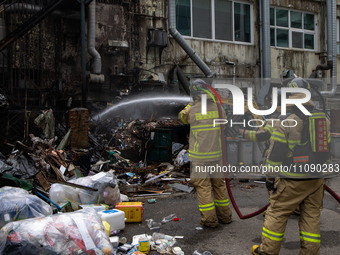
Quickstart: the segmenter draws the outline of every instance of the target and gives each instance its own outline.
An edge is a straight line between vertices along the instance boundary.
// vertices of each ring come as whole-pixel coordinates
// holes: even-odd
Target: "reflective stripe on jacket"
[[[218,108],[216,103],[212,100],[207,99],[207,114],[201,114],[201,99],[195,101],[189,105],[180,112],[180,117],[183,123],[190,123],[189,153],[190,160],[203,161],[213,161],[221,158],[222,154],[222,150],[221,133],[220,127],[217,123],[214,127],[214,119],[219,119]]]
[[[293,150],[296,145],[300,145],[301,139],[301,135],[303,127],[303,121],[295,114],[290,114],[285,120],[285,126],[282,125],[281,121],[275,123],[273,132],[270,139],[270,146],[268,152],[266,160],[266,165],[270,172],[268,175],[271,177],[276,177],[279,171],[279,175],[284,178],[306,178],[310,177],[310,173],[302,173],[299,171],[294,170],[294,168],[290,168],[289,167],[290,171],[283,171],[280,167],[285,160],[291,158],[293,155]],[[311,100],[303,105],[307,106],[314,106],[314,104]],[[327,119],[328,134],[330,134],[330,121]],[[295,94],[294,97],[299,99],[299,94]],[[276,167],[276,171],[270,170]],[[330,136],[328,136],[328,140],[330,143]],[[303,98],[306,95],[302,94]]]

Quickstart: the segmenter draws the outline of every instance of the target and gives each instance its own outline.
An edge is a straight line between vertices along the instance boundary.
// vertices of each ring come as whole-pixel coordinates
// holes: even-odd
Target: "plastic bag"
[[[26,190],[20,188],[10,187],[4,186],[6,187],[0,188],[0,227],[4,226],[7,223],[13,221],[31,218],[39,217],[43,217],[52,214],[52,209],[50,205],[49,205],[39,198],[37,196],[29,194]]]
[[[189,162],[188,155],[188,151],[184,149],[182,150],[181,150],[174,161],[174,165],[177,166],[182,166],[186,163]]]
[[[8,254],[9,249],[16,245],[26,242],[32,247],[36,247],[39,252],[35,255],[43,254],[47,251],[51,251],[56,253],[65,255],[78,254],[84,254],[95,255],[99,254],[112,255],[113,249],[108,236],[99,216],[97,214],[93,208],[87,208],[76,212],[60,214],[37,219],[30,219],[17,222],[13,222],[9,223],[2,228],[0,232],[0,244],[3,244],[5,237],[7,244],[0,246],[0,254]]]
[[[145,220],[147,221],[147,226],[148,226],[150,230],[158,229],[160,228],[162,224],[159,222],[157,222],[152,219]]]
[[[163,218],[161,222],[164,224],[168,222],[173,220],[173,219],[177,217],[176,214],[170,214],[170,215]]]
[[[120,193],[114,174],[111,172],[102,172],[92,176],[82,177],[68,182],[98,189],[98,191],[94,191],[77,188],[72,187],[60,184],[52,184],[49,193],[50,198],[53,202],[57,203],[61,203],[65,202],[70,201],[73,209],[77,209],[80,204],[96,204],[103,203],[115,206],[117,202],[119,202],[120,197]]]
[[[172,154],[174,154],[178,151],[182,149],[184,146],[183,144],[179,143],[172,142]]]

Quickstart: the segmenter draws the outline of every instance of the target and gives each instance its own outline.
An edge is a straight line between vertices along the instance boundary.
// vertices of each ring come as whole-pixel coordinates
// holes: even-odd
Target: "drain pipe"
[[[262,23],[262,38],[263,36],[262,45],[262,49],[263,69],[263,78],[266,80],[271,78],[271,56],[270,35],[270,7],[269,0],[263,0],[262,3],[262,16],[263,14]]]
[[[326,8],[327,18],[327,64],[321,64],[317,65],[316,69],[317,70],[313,72],[309,78],[316,78],[321,76],[321,71],[324,70],[332,70],[333,64],[333,43],[332,24],[332,0],[327,0]],[[332,71],[330,75],[332,76]]]
[[[93,65],[92,69],[93,73],[90,74],[90,82],[97,83],[103,83],[104,81],[104,76],[101,72],[101,57],[97,50],[95,48],[95,30],[96,10],[96,0],[94,0],[89,4],[89,8],[88,29],[88,50],[90,54],[93,58]]]
[[[169,31],[172,36],[176,41],[183,49],[207,77],[212,77],[213,73],[209,68],[203,61],[189,45],[178,31],[176,28],[176,5],[175,0],[169,0]]]
[[[331,91],[320,91],[321,95],[325,96],[332,97],[335,95],[337,88],[337,61],[336,38],[336,18],[337,0],[327,0],[326,5],[327,3],[327,56],[327,65],[318,65],[317,68],[329,68],[327,69],[320,69],[323,70],[327,70],[331,69],[332,70],[331,75]]]

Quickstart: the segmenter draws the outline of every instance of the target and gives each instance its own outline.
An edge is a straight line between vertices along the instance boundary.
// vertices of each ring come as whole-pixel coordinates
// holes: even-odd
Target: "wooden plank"
[[[49,190],[51,185],[50,184],[45,178],[41,172],[40,172],[35,176],[40,185],[44,188],[45,191]]]

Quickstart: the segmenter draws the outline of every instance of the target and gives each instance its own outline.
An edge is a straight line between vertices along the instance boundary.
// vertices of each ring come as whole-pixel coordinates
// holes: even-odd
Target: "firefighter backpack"
[[[322,164],[326,162],[330,157],[330,148],[329,139],[330,135],[327,126],[327,118],[325,113],[319,110],[312,110],[311,113],[313,115],[305,115],[299,111],[300,112],[290,112],[293,113],[303,120],[303,126],[301,140],[300,144],[296,145],[293,150],[293,164],[297,165],[310,164]],[[282,117],[286,118],[291,114],[288,114]]]

